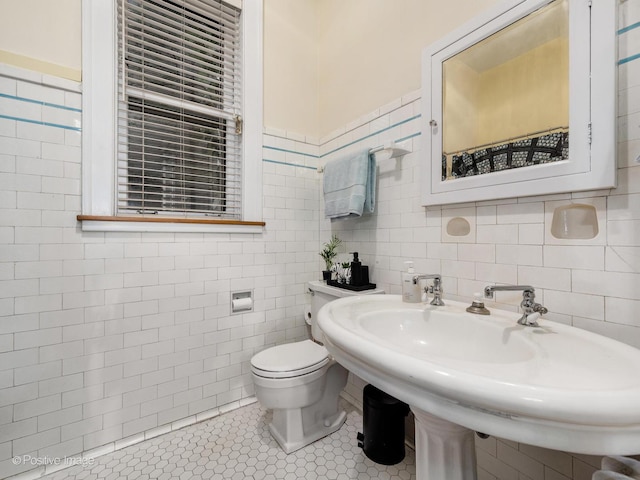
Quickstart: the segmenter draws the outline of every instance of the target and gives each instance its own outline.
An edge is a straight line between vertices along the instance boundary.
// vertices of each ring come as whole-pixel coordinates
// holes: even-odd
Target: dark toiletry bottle
[[[358,286],[363,285],[362,276],[362,265],[358,257],[358,252],[353,252],[353,260],[350,267],[351,273],[351,285]]]
[[[370,283],[369,278],[369,271],[368,266],[364,265],[361,265],[361,285],[367,285]]]

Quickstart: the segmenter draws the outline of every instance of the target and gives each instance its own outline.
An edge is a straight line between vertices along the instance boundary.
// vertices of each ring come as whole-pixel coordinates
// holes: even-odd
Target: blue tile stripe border
[[[313,170],[317,170],[317,167],[314,167],[306,165],[298,164],[287,162],[273,160],[265,158],[263,158],[263,162],[268,163],[295,167],[299,168],[303,168]],[[294,152],[292,153],[296,153],[298,152]]]
[[[82,110],[77,108],[56,104],[46,102],[37,100],[0,93],[0,98],[5,98],[18,101],[37,104],[48,107],[82,113]]]
[[[417,119],[422,116],[419,114],[401,121],[372,133],[358,139],[336,148],[322,155],[321,154],[321,158],[332,154],[357,143],[389,130],[402,125],[409,122]],[[395,141],[400,141],[399,139]]]
[[[0,93],[0,98],[35,104],[47,107],[79,113],[83,113],[81,109],[66,106],[18,96]],[[74,126],[36,120],[31,119],[0,114],[0,118],[20,122],[40,125],[50,127],[74,131],[82,131],[81,127],[76,127]]]
[[[321,158],[317,155],[310,154],[282,148],[264,145],[263,148],[266,149],[282,152],[289,153],[319,159],[317,158]]]
[[[636,29],[640,28],[640,22],[637,22],[622,28],[617,31],[617,35],[619,36]],[[618,60],[617,64],[622,65],[631,62],[640,58],[640,52],[639,54],[635,54]]]
[[[618,65],[622,65],[638,59],[640,58],[640,53],[625,58],[618,61]]]
[[[618,30],[617,33],[619,35],[623,34],[631,30],[638,28],[640,28],[640,22],[636,22],[636,23],[629,25]]]
[[[58,128],[80,132],[83,130],[79,127],[76,127],[65,125],[41,121],[9,116],[0,114],[0,118],[10,120],[45,126]]]
[[[389,126],[381,129],[341,146],[321,155],[315,155],[298,152],[292,150],[275,147],[264,146],[263,148],[278,151],[295,154],[312,158],[320,159],[374,136],[402,125],[422,117],[418,114]],[[263,162],[315,170],[318,168],[316,167],[288,162],[279,161],[263,158]],[[420,130],[417,133],[411,134],[401,138],[395,139],[396,143],[412,139],[421,135]]]

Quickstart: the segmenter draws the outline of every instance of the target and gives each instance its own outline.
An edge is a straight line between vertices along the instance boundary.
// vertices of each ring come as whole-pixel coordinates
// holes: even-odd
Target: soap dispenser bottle
[[[413,284],[413,280],[415,273],[412,260],[405,262],[406,267],[406,271],[401,273],[402,298],[403,302],[412,303],[419,303],[421,300],[421,296],[420,287],[418,283]]]

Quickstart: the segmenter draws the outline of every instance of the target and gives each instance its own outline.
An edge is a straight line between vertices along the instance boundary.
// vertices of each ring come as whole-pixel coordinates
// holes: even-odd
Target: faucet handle
[[[520,324],[526,326],[538,327],[540,326],[537,321],[540,317],[542,315],[538,312],[534,312],[529,314],[524,314],[518,322]]]
[[[548,313],[548,309],[540,304],[538,303],[534,303],[534,304],[532,307],[533,311],[542,315]]]
[[[548,313],[548,309],[540,304],[535,302],[531,303],[525,307],[524,302],[520,305],[523,307],[523,313],[522,317],[518,320],[518,324],[526,326],[538,327],[540,326],[537,321],[542,315]]]
[[[443,291],[441,277],[437,275],[434,279],[433,285],[429,288],[429,292],[434,294],[434,297],[430,304],[436,306],[444,306],[445,304],[442,298]]]

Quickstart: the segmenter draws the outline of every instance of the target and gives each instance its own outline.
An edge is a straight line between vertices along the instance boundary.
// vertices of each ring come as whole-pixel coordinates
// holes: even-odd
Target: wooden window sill
[[[166,232],[236,233],[262,233],[265,221],[245,221],[221,219],[208,219],[153,217],[134,217],[83,215],[78,215],[77,220],[81,222],[83,231]]]

